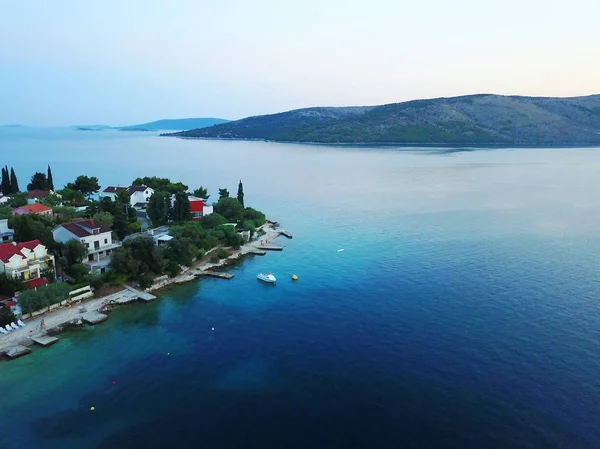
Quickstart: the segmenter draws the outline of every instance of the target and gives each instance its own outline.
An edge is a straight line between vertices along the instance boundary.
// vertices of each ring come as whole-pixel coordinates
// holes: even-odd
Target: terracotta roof
[[[127,187],[121,187],[107,186],[103,191],[103,192],[108,193],[116,193],[123,190],[127,190]]]
[[[9,300],[2,300],[4,301],[0,301],[1,304],[3,304],[8,307],[13,307],[17,306],[17,303],[15,301]]]
[[[27,289],[31,289],[39,287],[45,285],[49,284],[50,283],[46,280],[42,278],[38,278],[26,282],[25,284]]]
[[[80,219],[69,223],[65,223],[60,225],[78,237],[85,237],[90,236],[95,234],[89,230],[93,230],[97,229],[99,233],[110,232],[110,228],[105,228],[91,220]]]
[[[33,240],[31,241],[23,242],[18,244],[8,243],[0,245],[0,260],[5,263],[8,263],[11,257],[13,257],[16,253],[23,257],[25,257],[21,251],[24,247],[32,251],[39,245],[42,243],[38,240]]]
[[[41,213],[53,210],[51,208],[45,205],[38,203],[34,203],[36,204],[27,205],[16,208],[15,210],[25,210],[31,213]]]
[[[26,198],[31,199],[38,198],[36,199],[41,199],[46,197],[49,193],[48,191],[38,190],[34,190],[30,191],[26,197]]]

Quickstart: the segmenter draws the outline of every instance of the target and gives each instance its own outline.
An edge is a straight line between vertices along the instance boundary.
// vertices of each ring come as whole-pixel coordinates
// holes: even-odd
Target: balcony
[[[112,244],[100,245],[97,247],[92,247],[88,248],[88,255],[97,254],[97,253],[102,252],[110,251],[114,249],[118,248],[121,246],[121,242],[113,242]]]

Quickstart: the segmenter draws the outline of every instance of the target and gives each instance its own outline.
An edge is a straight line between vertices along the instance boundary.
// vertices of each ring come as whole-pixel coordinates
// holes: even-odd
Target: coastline
[[[108,295],[83,301],[79,304],[58,308],[29,319],[25,321],[25,326],[6,335],[0,335],[0,361],[9,349],[18,346],[27,348],[34,344],[33,338],[58,335],[67,328],[84,325],[84,314],[95,314],[105,319],[105,313],[109,313],[114,306],[128,304],[133,302],[148,301],[157,298],[150,292],[159,292],[175,286],[193,281],[203,276],[203,272],[213,269],[218,269],[235,264],[258,249],[262,240],[266,246],[270,244],[280,235],[280,231],[276,230],[272,222],[268,222],[260,227],[265,233],[260,239],[248,242],[232,252],[226,257],[215,263],[205,260],[197,262],[190,267],[182,267],[182,271],[179,275],[172,278],[159,277],[160,281],[149,288],[141,291],[129,285],[123,285],[123,289],[115,293]],[[45,330],[40,329],[40,324],[43,319],[45,324]],[[26,350],[21,355],[29,354],[30,350]],[[218,249],[214,247],[207,255]]]

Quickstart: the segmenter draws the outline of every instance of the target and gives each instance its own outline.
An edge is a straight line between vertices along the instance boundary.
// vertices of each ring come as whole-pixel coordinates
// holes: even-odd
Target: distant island
[[[164,119],[142,124],[121,127],[118,129],[125,131],[149,131],[172,130],[180,130],[199,129],[216,125],[224,124],[229,122],[228,120],[217,118],[184,118],[182,119]]]
[[[565,98],[506,96],[487,94],[478,94],[458,97],[417,100],[379,106],[345,107],[318,107],[294,110],[276,114],[251,117],[205,128],[173,133],[165,133],[160,135],[190,138],[229,139],[251,139],[284,142],[338,144],[435,144],[468,145],[581,145],[600,144],[600,95]]]

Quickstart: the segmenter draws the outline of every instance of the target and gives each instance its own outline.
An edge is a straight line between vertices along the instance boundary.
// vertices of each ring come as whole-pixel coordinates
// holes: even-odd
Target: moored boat
[[[276,281],[276,279],[274,275],[270,273],[261,273],[257,275],[257,279],[267,283],[275,283]]]

